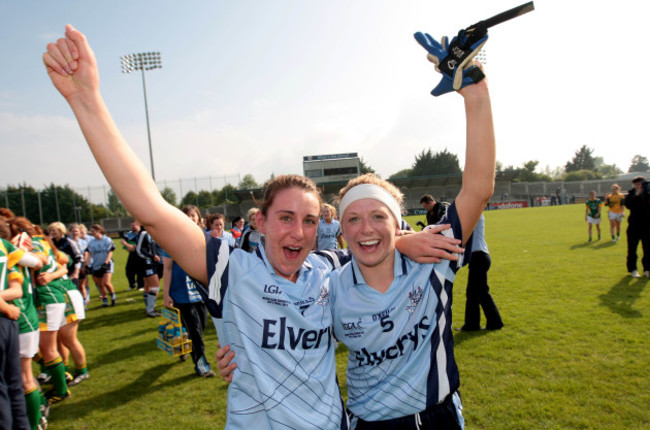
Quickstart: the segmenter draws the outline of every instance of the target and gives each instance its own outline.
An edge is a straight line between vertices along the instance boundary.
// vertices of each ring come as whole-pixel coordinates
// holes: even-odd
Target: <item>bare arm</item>
[[[170,290],[172,274],[173,260],[167,257],[163,257],[163,302],[164,306],[172,307],[174,305],[173,301],[170,296]]]
[[[428,230],[398,236],[396,242],[396,246],[399,251],[413,260],[419,263],[438,263],[443,259],[454,261],[459,259],[454,253],[462,253],[465,251],[460,246],[460,240],[440,234],[438,233],[451,227],[449,224],[440,224]]]
[[[89,147],[110,185],[129,212],[144,225],[152,236],[185,270],[188,274],[207,285],[207,272],[205,260],[205,240],[201,229],[179,210],[165,201],[147,170],[123,138],[112,118],[99,91],[99,77],[95,56],[84,35],[67,24],[65,38],[49,44],[43,58],[48,73],[54,85],[66,100],[74,112]]]
[[[462,245],[466,244],[483,210],[493,193],[494,189],[495,167],[495,139],[490,99],[486,79],[478,83],[466,87],[458,91],[465,99],[466,125],[466,152],[461,191],[455,201],[463,232]]]

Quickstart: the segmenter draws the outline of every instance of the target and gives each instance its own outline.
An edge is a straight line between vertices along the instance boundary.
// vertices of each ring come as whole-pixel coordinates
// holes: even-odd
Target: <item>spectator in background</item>
[[[612,192],[606,195],[605,204],[609,207],[608,216],[610,224],[610,231],[612,239],[615,242],[620,239],[620,226],[624,216],[623,202],[626,196],[620,192],[620,186],[617,184],[613,184],[611,188]]]
[[[246,230],[242,235],[240,247],[244,250],[251,253],[255,251],[259,246],[261,239],[262,235],[257,229],[257,217],[260,210],[256,207],[248,209],[247,216],[249,222],[249,226]]]
[[[336,209],[330,204],[324,202],[321,206],[321,219],[320,217],[317,233],[317,242],[315,248],[317,250],[322,250],[344,248],[339,221],[335,219],[336,215]]]
[[[237,247],[240,242],[240,239],[244,231],[245,224],[245,220],[241,216],[237,216],[232,222],[232,224],[231,233],[237,245]]]
[[[601,200],[596,197],[596,191],[590,191],[588,200],[586,202],[586,206],[585,219],[588,224],[588,228],[589,242],[593,241],[592,240],[592,225],[595,225],[597,230],[598,236],[598,240],[602,239],[601,238],[600,224],[601,218],[601,211],[603,204]]]
[[[164,252],[163,257],[164,272],[163,281],[163,302],[165,306],[177,308],[180,313],[183,326],[187,329],[189,338],[192,342],[192,350],[191,355],[197,375],[203,377],[211,377],[216,375],[205,358],[205,350],[202,336],[207,320],[207,310],[195,285],[195,281],[170,257],[168,253]],[[182,210],[193,222],[202,227],[200,211],[195,205],[185,205]]]
[[[160,278],[158,274],[158,264],[161,260],[157,252],[157,249],[153,239],[145,229],[145,227],[141,225],[139,233],[137,237],[136,251],[138,255],[143,261],[144,285],[143,299],[145,304],[145,310],[146,316],[153,318],[161,315],[155,310],[156,300],[160,285]]]
[[[209,214],[206,220],[206,228],[209,232],[212,237],[221,239],[227,243],[232,247],[236,247],[236,241],[233,234],[230,232],[225,231],[225,223],[226,219],[224,215],[220,213]],[[243,224],[243,217],[242,222]]]
[[[94,238],[88,243],[86,260],[92,257],[90,266],[93,279],[99,290],[103,308],[108,306],[108,294],[110,294],[111,300],[111,306],[115,306],[116,302],[116,295],[111,280],[114,269],[114,263],[112,257],[115,247],[112,240],[106,234],[104,227],[98,224],[90,226],[89,235]]]
[[[0,334],[0,389],[0,424],[3,428],[12,429],[30,429],[22,383],[18,324],[16,322],[21,313],[20,308],[8,302],[22,297],[22,287],[23,277],[17,272],[9,272],[26,253],[22,250],[15,247],[9,242],[11,235],[10,230],[4,218],[0,218],[0,257],[3,262],[0,266]]]
[[[61,251],[68,255],[69,259],[67,263],[67,273],[68,277],[76,287],[78,286],[79,274],[84,262],[83,253],[78,247],[76,242],[67,236],[67,229],[63,223],[59,222],[53,222],[48,227],[48,234],[59,251]]]
[[[485,220],[483,215],[481,215],[475,228],[472,236],[471,249],[472,252],[469,264],[469,269],[466,293],[465,321],[461,330],[466,331],[471,331],[480,330],[481,307],[486,320],[486,329],[491,330],[496,330],[501,329],[504,325],[496,305],[489,292],[487,273],[491,264],[491,260],[485,238]]]
[[[426,217],[427,225],[437,224],[442,218],[446,212],[447,205],[443,202],[437,202],[431,194],[426,194],[421,197],[420,202],[422,206],[427,212]]]
[[[624,204],[630,210],[628,221],[627,236],[628,242],[627,265],[627,269],[631,276],[635,278],[640,277],[637,267],[637,250],[639,241],[641,241],[643,252],[642,264],[645,276],[650,279],[650,188],[648,183],[643,176],[636,176],[632,181],[634,187],[629,190],[625,198]]]
[[[89,244],[94,238],[87,234],[87,227],[82,223],[78,225],[79,229],[79,240],[83,241],[80,248],[83,248],[84,252],[84,267],[80,276],[80,283],[79,287],[82,291],[87,305],[89,303],[91,297],[89,283],[89,278],[92,274],[91,268],[92,256],[87,250]]]
[[[136,251],[137,243],[137,238],[141,227],[138,221],[134,219],[130,224],[131,230],[125,233],[123,238],[121,241],[123,248],[129,252],[127,260],[125,270],[130,290],[138,289],[139,290],[144,290],[144,277],[143,268],[144,262],[139,256]]]
[[[75,223],[68,224],[68,236],[76,245],[85,260],[86,251],[88,244],[86,240],[81,238],[81,229],[79,224]],[[85,304],[87,305],[89,301],[89,296],[86,290],[87,280],[86,266],[89,263],[84,260],[79,270],[77,286],[83,297]]]

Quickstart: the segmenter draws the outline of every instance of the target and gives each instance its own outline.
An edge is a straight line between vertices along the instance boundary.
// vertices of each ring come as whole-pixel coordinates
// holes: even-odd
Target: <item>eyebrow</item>
[[[296,213],[295,211],[280,209],[276,211],[275,210],[275,214],[285,214],[296,215]],[[306,218],[318,218],[321,216],[318,214],[308,214],[307,213]]]

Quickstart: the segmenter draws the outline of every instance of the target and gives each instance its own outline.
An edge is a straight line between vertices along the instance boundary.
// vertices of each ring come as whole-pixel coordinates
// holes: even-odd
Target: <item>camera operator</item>
[[[645,276],[650,279],[650,190],[648,182],[643,176],[637,176],[631,180],[635,188],[630,189],[625,198],[624,204],[630,211],[628,222],[627,235],[628,242],[627,269],[631,276],[635,278],[640,277],[637,267],[637,251],[639,240],[642,244],[643,254],[642,263]]]
[[[423,208],[427,211],[426,215],[427,225],[436,224],[444,215],[449,204],[445,202],[437,202],[433,196],[429,194],[424,194],[421,199],[420,202]]]

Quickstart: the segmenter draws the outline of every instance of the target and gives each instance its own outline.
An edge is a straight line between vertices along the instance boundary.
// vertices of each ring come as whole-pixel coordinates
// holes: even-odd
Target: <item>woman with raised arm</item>
[[[353,257],[343,268],[332,273],[328,279],[331,295],[335,337],[349,349],[347,373],[348,405],[354,429],[463,429],[464,425],[459,390],[459,374],[453,353],[452,316],[452,290],[456,272],[465,261],[444,261],[434,264],[419,264],[402,255],[395,247],[395,239],[400,228],[402,195],[395,186],[369,173],[352,180],[340,192],[341,231]],[[466,130],[465,164],[461,190],[441,221],[452,226],[442,233],[459,239],[470,248],[470,237],[483,210],[493,193],[495,168],[495,141],[490,99],[486,79],[458,90],[465,100]],[[467,260],[471,249],[464,254]]]
[[[150,234],[191,277],[210,287],[211,313],[220,318],[223,324],[218,336],[236,351],[239,365],[228,391],[227,428],[348,428],[336,379],[329,296],[322,288],[324,279],[343,254],[330,253],[330,259],[310,253],[315,241],[321,202],[317,187],[311,180],[297,175],[280,175],[267,186],[257,220],[258,229],[266,237],[254,254],[232,249],[219,239],[210,236],[178,209],[164,200],[146,169],[121,136],[100,94],[98,72],[94,55],[83,34],[68,25],[65,38],[49,44],[43,59],[52,82],[72,108],[92,152],[112,188],[130,213],[142,223]],[[400,243],[434,260],[440,257],[454,258],[446,251],[459,252],[456,239],[445,240],[432,234],[406,236]]]
[[[400,231],[402,194],[394,185],[372,174],[366,174],[350,181],[339,193],[342,234],[353,256],[351,261],[329,275],[324,288],[329,291],[332,304],[334,336],[349,349],[347,373],[348,403],[351,425],[355,430],[432,429],[458,430],[465,428],[459,390],[459,374],[453,351],[453,336],[451,331],[452,290],[456,272],[466,261],[444,261],[433,264],[422,264],[411,260],[396,249],[396,239]],[[493,192],[495,167],[495,142],[490,99],[486,80],[473,84],[464,83],[459,92],[464,97],[466,120],[466,160],[461,191],[441,221],[445,223],[443,234],[468,244],[474,228]],[[233,353],[224,356],[225,346],[217,354],[219,372],[228,382],[231,376]]]

